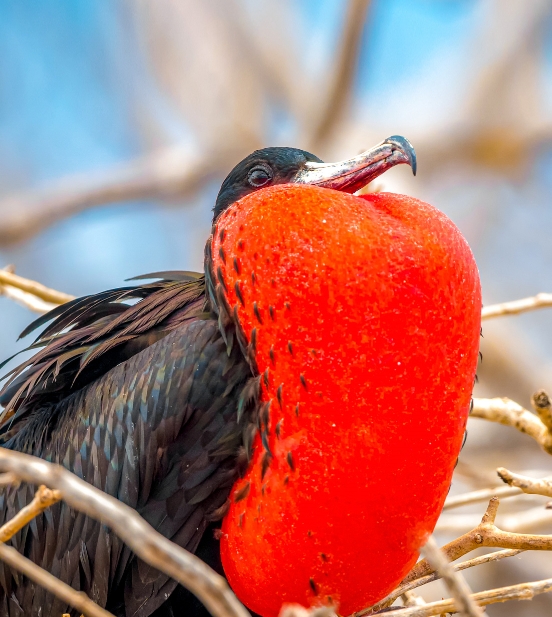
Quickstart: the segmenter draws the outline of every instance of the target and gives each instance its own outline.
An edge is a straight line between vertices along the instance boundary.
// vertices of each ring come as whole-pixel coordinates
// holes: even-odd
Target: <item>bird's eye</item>
[[[257,166],[252,168],[249,172],[247,179],[248,183],[255,188],[259,188],[265,185],[271,181],[273,176],[272,172],[269,167],[261,166]]]

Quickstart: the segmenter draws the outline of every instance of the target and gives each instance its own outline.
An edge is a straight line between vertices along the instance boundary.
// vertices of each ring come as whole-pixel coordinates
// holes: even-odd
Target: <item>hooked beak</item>
[[[325,188],[329,188],[350,193],[354,193],[392,167],[399,164],[409,164],[416,176],[416,155],[414,149],[408,140],[401,136],[392,136],[373,148],[366,151],[351,159],[335,163],[325,163],[307,162],[291,181],[294,183],[314,185]]]

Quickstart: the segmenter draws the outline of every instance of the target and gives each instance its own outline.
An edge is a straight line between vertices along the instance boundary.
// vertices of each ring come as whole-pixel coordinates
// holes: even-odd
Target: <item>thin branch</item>
[[[337,617],[333,609],[333,608],[325,606],[314,607],[309,609],[297,604],[284,604],[279,614],[279,617]]]
[[[317,151],[330,139],[336,127],[342,119],[347,106],[350,102],[350,98],[356,72],[361,41],[367,18],[368,11],[371,4],[371,0],[350,0],[344,26],[339,49],[336,54],[336,60],[334,70],[329,82],[328,90],[315,126],[311,135],[308,148]],[[320,109],[320,92],[314,104]]]
[[[62,467],[32,456],[0,448],[0,472],[11,472],[23,481],[39,485],[43,484],[60,492],[63,500],[72,507],[109,526],[132,550],[138,557],[176,580],[195,594],[215,617],[250,617],[248,612],[239,602],[228,586],[227,582],[199,559],[164,537],[139,516],[134,509],[97,489]]]
[[[8,286],[29,294],[31,294],[47,303],[55,305],[59,305],[74,299],[74,296],[51,289],[35,281],[21,277],[15,274],[5,270],[0,270],[0,286]]]
[[[11,285],[5,285],[0,283],[0,296],[2,295],[39,314],[43,314],[59,305],[47,302],[30,293],[29,293]],[[1,269],[0,271],[13,275],[15,270],[12,264]]]
[[[496,497],[491,499],[480,524],[475,528],[444,546],[443,550],[450,561],[454,561],[460,557],[478,548],[485,547],[530,550],[552,550],[552,535],[521,534],[503,531],[494,525],[499,503]],[[434,569],[425,559],[417,563],[401,584],[409,582],[432,573]]]
[[[543,292],[531,297],[526,298],[483,307],[481,319],[483,320],[501,316],[519,314],[525,312],[548,307],[552,307],[552,293],[545,293]]]
[[[443,509],[443,511],[468,505],[481,502],[487,502],[494,496],[502,499],[523,494],[522,490],[513,486],[509,487],[497,487],[488,489],[484,489],[453,496],[446,499]]]
[[[513,401],[507,398],[497,398],[489,399],[475,398],[473,401],[473,406],[470,417],[479,418],[498,423],[515,428],[521,432],[527,434],[535,440],[547,453],[552,454],[552,434],[540,418]]]
[[[56,184],[42,190],[29,191],[3,197],[0,203],[0,209],[3,213],[0,229],[0,246],[18,242],[30,238],[45,228],[69,216],[98,205],[140,199],[163,199],[179,197],[197,189],[201,184],[236,158],[237,152],[241,155],[241,148],[237,145],[224,150],[194,157],[180,147],[171,148],[122,164],[103,173],[79,175],[64,178]]]
[[[544,526],[549,528],[552,521],[551,511],[539,506],[511,514],[501,516],[501,527],[506,531],[514,533],[527,533],[531,530],[537,530]],[[435,529],[436,532],[449,534],[458,532],[462,533],[478,525],[477,515],[468,514],[464,515],[445,514],[441,516]]]
[[[51,593],[62,599],[88,617],[113,617],[112,614],[99,606],[91,600],[83,593],[75,590],[22,555],[15,549],[0,543],[0,560],[6,563],[12,568],[22,573],[30,579]]]
[[[432,535],[427,542],[421,551],[427,561],[443,579],[449,591],[455,600],[455,604],[462,617],[482,617],[483,613],[474,601],[470,595],[471,591],[462,575],[453,569],[446,556],[439,548]]]
[[[60,491],[52,490],[41,484],[32,501],[18,512],[15,516],[4,524],[0,529],[0,543],[4,543],[11,538],[23,527],[33,519],[49,507],[58,502],[61,498]]]
[[[401,599],[404,607],[419,606],[427,605],[421,596],[418,595],[411,591],[406,591],[401,595]]]
[[[500,478],[508,485],[519,488],[524,493],[542,495],[548,497],[552,497],[552,479],[533,479],[529,477],[513,473],[506,469],[501,467],[496,470]]]
[[[504,602],[514,600],[530,600],[536,595],[552,591],[552,578],[539,581],[525,583],[494,589],[473,594],[471,597],[479,606],[486,606],[491,604]],[[394,617],[430,617],[447,613],[451,613],[458,612],[459,608],[456,602],[452,599],[447,599],[436,602],[430,603],[423,606],[393,610],[391,614]],[[356,613],[354,617],[359,616],[366,613]]]
[[[8,285],[0,285],[0,294],[10,299],[28,309],[39,314],[44,314],[48,312],[60,304],[47,303],[32,294],[23,291],[15,287]]]
[[[440,579],[442,577],[436,572],[401,585],[370,609],[374,611],[380,610],[391,605],[399,597],[406,593],[408,593],[415,589]],[[465,561],[459,564],[450,564],[454,571],[461,571],[473,567],[515,556],[523,552],[521,549],[508,549],[495,552]],[[365,614],[363,610],[360,614]]]

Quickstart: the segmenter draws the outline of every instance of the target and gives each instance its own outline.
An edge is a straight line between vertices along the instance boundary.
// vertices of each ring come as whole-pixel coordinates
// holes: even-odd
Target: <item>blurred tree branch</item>
[[[308,148],[316,152],[324,148],[333,136],[334,132],[342,120],[346,110],[351,101],[351,96],[358,63],[358,59],[362,37],[364,31],[371,0],[349,0],[345,21],[333,70],[329,80],[325,96],[312,101],[313,110],[320,109],[319,113],[315,115],[316,122],[308,139]]]
[[[516,474],[502,467],[497,469],[498,475],[504,482],[510,486],[519,488],[523,493],[540,495],[550,497],[552,497],[552,480],[546,478],[542,479],[534,479],[527,476]]]
[[[210,177],[223,169],[235,159],[241,148],[230,148],[193,157],[184,149],[176,147],[164,150],[119,166],[103,173],[78,175],[62,179],[56,184],[41,190],[34,190],[6,196],[0,199],[0,210],[3,214],[0,229],[0,246],[15,243],[32,237],[48,226],[84,210],[103,204],[142,199],[165,199],[179,197],[195,191]]]

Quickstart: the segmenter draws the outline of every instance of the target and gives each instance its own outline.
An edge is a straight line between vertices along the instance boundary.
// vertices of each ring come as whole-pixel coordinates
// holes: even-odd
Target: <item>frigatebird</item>
[[[50,311],[27,327],[22,336],[46,326],[28,349],[34,354],[12,371],[0,394],[0,404],[5,407],[0,422],[0,446],[57,462],[88,482],[136,509],[155,529],[222,572],[217,530],[229,507],[231,489],[248,468],[254,451],[265,443],[267,422],[261,417],[268,412],[260,403],[261,377],[255,362],[255,341],[245,338],[238,316],[226,307],[220,270],[214,267],[212,235],[206,243],[204,272],[159,272],[138,277],[139,283],[75,299]],[[131,553],[108,528],[58,502],[13,537],[12,544],[26,556],[119,617],[137,617],[205,614],[202,605],[188,592]],[[234,167],[222,184],[214,208],[213,225],[231,205],[254,192],[276,185],[308,185],[348,193],[356,192],[392,166],[405,163],[416,169],[414,149],[405,138],[394,136],[350,160],[328,165],[310,153],[295,148],[275,147],[255,151]],[[58,617],[72,608],[0,562],[0,615]],[[33,498],[34,487],[24,485],[4,489],[0,496],[0,523],[4,523]]]

